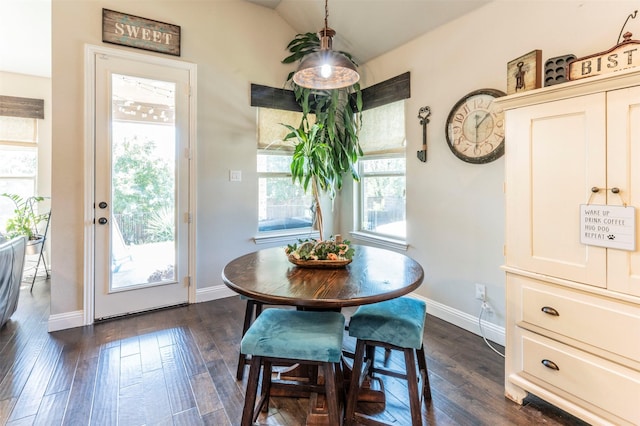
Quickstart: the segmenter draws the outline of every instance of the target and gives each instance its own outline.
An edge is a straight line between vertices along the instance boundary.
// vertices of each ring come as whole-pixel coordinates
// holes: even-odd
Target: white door
[[[190,72],[188,67],[170,66],[104,54],[95,55],[95,208],[94,320],[184,303],[188,302],[189,194],[189,90]]]

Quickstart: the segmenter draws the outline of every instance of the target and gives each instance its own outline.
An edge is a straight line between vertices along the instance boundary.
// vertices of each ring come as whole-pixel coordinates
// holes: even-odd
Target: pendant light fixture
[[[301,62],[296,72],[293,77],[293,81],[299,86],[312,89],[337,89],[350,86],[358,82],[360,77],[353,62],[343,54],[332,51],[332,38],[336,33],[334,30],[328,27],[328,0],[325,0],[325,23],[324,27],[320,32],[320,50],[306,56]]]

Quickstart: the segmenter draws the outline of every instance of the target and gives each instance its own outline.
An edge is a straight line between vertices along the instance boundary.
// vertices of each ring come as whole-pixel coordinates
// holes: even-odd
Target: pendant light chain
[[[325,0],[325,35],[328,30],[328,0]]]
[[[320,49],[317,51],[306,56],[301,62],[297,70],[293,76],[294,83],[301,87],[324,90],[344,88],[352,85],[358,82],[360,77],[353,62],[343,54],[332,51],[332,39],[336,32],[328,26],[328,0],[325,0],[325,11],[324,28],[320,32]]]

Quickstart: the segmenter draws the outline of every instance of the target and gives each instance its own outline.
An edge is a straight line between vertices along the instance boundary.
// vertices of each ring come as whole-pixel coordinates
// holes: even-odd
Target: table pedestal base
[[[278,377],[272,379],[271,396],[299,398],[309,398],[309,403],[306,422],[306,426],[314,426],[329,425],[327,408],[323,392],[324,388],[324,379],[321,375],[315,384],[309,377],[314,377],[312,372],[304,366],[296,366],[279,372]],[[375,403],[385,403],[384,383],[378,378],[372,378],[365,376],[359,395],[358,402]],[[351,370],[343,361],[344,383],[344,392],[348,391],[351,378]]]

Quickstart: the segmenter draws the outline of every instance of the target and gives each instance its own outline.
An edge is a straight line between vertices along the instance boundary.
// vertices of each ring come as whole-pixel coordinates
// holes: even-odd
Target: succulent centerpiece
[[[354,254],[354,251],[349,240],[343,240],[341,236],[337,235],[336,237],[321,241],[313,239],[299,240],[298,243],[290,244],[286,247],[285,251],[290,262],[298,266],[335,268],[345,266],[351,262]]]

